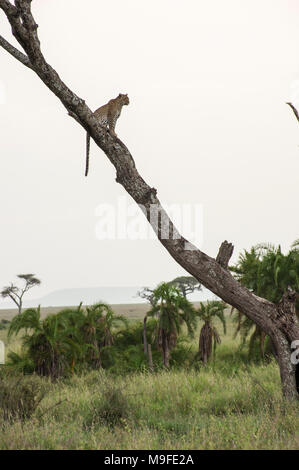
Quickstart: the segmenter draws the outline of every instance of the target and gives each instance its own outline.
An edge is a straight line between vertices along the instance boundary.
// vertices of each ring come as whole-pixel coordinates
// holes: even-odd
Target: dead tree
[[[0,38],[0,45],[25,66],[33,70],[43,82],[59,99],[68,112],[91,136],[95,142],[103,151],[116,169],[116,181],[120,183],[137,204],[142,205],[143,211],[156,233],[158,239],[173,258],[189,273],[197,279],[203,285],[226,302],[244,313],[268,335],[275,345],[280,371],[283,395],[289,399],[298,399],[298,394],[296,386],[296,366],[291,361],[291,343],[299,339],[299,324],[294,311],[294,295],[290,292],[286,292],[282,300],[278,306],[266,300],[255,295],[236,281],[226,267],[228,263],[228,255],[231,249],[222,249],[218,258],[219,262],[201,251],[180,235],[157,198],[157,190],[149,186],[139,174],[129,151],[125,145],[117,138],[113,137],[109,132],[99,124],[84,100],[77,96],[61,79],[58,74],[47,62],[41,51],[37,30],[38,28],[31,11],[31,0],[15,0],[14,4],[7,0],[0,0],[0,7],[4,12],[12,28],[12,33],[25,52],[25,54],[15,48],[5,40]],[[169,236],[164,236],[167,231]]]

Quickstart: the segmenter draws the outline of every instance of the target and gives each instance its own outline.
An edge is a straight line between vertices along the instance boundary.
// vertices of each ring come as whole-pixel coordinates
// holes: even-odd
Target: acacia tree
[[[137,292],[137,296],[146,300],[153,306],[154,304],[154,289],[150,289],[149,287],[144,287],[139,291]]]
[[[175,286],[181,291],[182,295],[186,298],[188,294],[192,293],[196,290],[201,290],[201,286],[198,280],[196,279],[192,276],[181,276],[172,280],[169,284]]]
[[[20,51],[0,36],[0,45],[16,59],[36,73],[43,82],[59,99],[68,112],[91,136],[95,142],[103,151],[116,169],[116,182],[120,183],[128,193],[142,209],[147,219],[157,235],[158,239],[174,259],[191,275],[212,292],[234,307],[241,311],[258,325],[265,333],[269,335],[275,346],[279,365],[282,384],[283,395],[289,399],[298,399],[298,393],[296,383],[296,366],[291,361],[292,347],[299,338],[299,324],[295,314],[296,293],[290,289],[286,291],[278,305],[255,295],[235,280],[227,268],[233,249],[233,245],[224,241],[215,260],[201,251],[181,236],[161,205],[157,195],[157,190],[147,184],[138,172],[132,156],[126,146],[99,123],[83,99],[77,96],[61,79],[58,74],[47,62],[41,50],[40,43],[37,31],[38,27],[31,10],[31,0],[15,0],[14,4],[7,0],[0,0],[0,7],[4,12],[12,28],[12,33],[25,52]]]
[[[177,287],[185,298],[187,298],[187,295],[192,293],[197,290],[201,290],[201,286],[198,280],[191,276],[180,276],[167,283],[176,287]],[[154,304],[154,289],[150,289],[149,287],[143,287],[139,292],[138,290],[137,295],[142,298],[145,299],[152,305]]]
[[[34,274],[20,274],[16,276],[26,282],[23,287],[19,287],[13,284],[12,282],[10,286],[4,287],[0,293],[0,295],[4,298],[8,297],[17,305],[18,309],[18,313],[21,314],[22,310],[23,297],[26,292],[30,289],[35,286],[40,285],[41,281],[34,276]]]

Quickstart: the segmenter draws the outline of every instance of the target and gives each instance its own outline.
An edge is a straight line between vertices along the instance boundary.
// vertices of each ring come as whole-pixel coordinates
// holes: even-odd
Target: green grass
[[[299,444],[298,435],[299,412],[296,406],[284,403],[280,393],[277,367],[272,363],[266,366],[252,366],[248,371],[231,375],[216,373],[210,368],[199,373],[182,371],[162,372],[153,375],[142,373],[116,379],[103,371],[94,371],[86,375],[54,384],[48,383],[48,393],[32,418],[22,423],[18,420],[12,424],[3,424],[0,440],[0,449],[183,449],[297,449]],[[122,398],[107,400],[107,393],[115,390]],[[117,420],[106,419],[112,409]]]
[[[36,377],[48,393],[28,420],[9,423],[0,418],[0,449],[159,449],[299,449],[299,408],[297,404],[289,404],[282,399],[279,372],[276,362],[262,363],[249,362],[246,350],[240,351],[236,340],[232,339],[233,326],[229,320],[227,335],[217,349],[216,358],[205,368],[196,369],[190,360],[185,362],[184,367],[176,367],[169,372],[159,371],[153,374],[145,372],[118,375],[104,370],[87,372],[79,376],[75,375],[55,383]],[[198,334],[196,339],[186,346],[196,352]],[[18,341],[14,341],[10,347],[15,350],[20,347]],[[0,339],[5,339],[5,332],[0,330]]]

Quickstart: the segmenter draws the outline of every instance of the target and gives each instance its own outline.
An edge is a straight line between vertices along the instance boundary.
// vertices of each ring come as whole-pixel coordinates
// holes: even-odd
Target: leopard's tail
[[[86,138],[86,161],[85,176],[89,175],[88,174],[89,166],[89,160],[90,144],[90,136],[88,132],[87,131]]]

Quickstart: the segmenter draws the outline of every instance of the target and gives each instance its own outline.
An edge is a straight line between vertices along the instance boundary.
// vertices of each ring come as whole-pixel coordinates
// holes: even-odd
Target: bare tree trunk
[[[201,327],[199,342],[199,359],[202,360],[204,365],[206,365],[209,359],[212,352],[212,329],[209,322],[207,320],[202,328]]]
[[[229,244],[222,248],[217,261],[202,252],[180,235],[160,203],[156,189],[149,186],[138,173],[132,156],[127,148],[119,139],[114,137],[101,126],[83,100],[70,90],[60,78],[56,71],[47,63],[40,49],[40,43],[37,32],[38,27],[31,12],[31,2],[27,0],[18,0],[17,7],[13,5],[7,0],[0,0],[0,7],[5,13],[12,28],[13,35],[24,50],[26,55],[19,51],[0,36],[0,45],[23,64],[33,70],[50,90],[57,96],[69,113],[91,136],[96,143],[105,153],[116,169],[116,180],[140,206],[157,235],[158,239],[173,258],[191,275],[207,288],[226,302],[241,311],[262,329],[271,339],[275,345],[277,352],[281,375],[283,395],[289,399],[299,398],[295,383],[295,368],[290,361],[292,341],[299,340],[299,326],[297,317],[293,312],[292,302],[283,302],[278,306],[253,294],[247,289],[239,284],[232,276],[227,267],[232,248]],[[169,362],[169,351],[165,351],[165,363]],[[169,237],[165,238],[165,232],[169,232]]]
[[[165,345],[165,348],[163,348],[163,364],[165,368],[169,369],[170,353],[170,351],[168,345]]]
[[[262,357],[264,360],[265,354],[265,344],[266,334],[262,331],[261,330],[260,344]]]
[[[170,351],[168,338],[167,334],[163,329],[162,331],[162,346],[163,360],[163,364],[165,368],[169,369]]]
[[[296,341],[295,336],[299,339],[298,330],[298,319],[296,315],[296,307],[297,293],[288,287],[277,307],[278,314],[275,334],[271,336],[277,355],[277,359],[280,369],[280,374],[282,386],[282,391],[284,396],[289,399],[298,399],[299,393],[298,383],[296,383],[299,373],[299,364],[292,364],[291,357],[292,352],[291,345],[293,341]]]
[[[144,353],[146,357],[148,353],[147,336],[146,324],[147,320],[147,314],[144,318],[144,322],[143,335],[144,349]]]
[[[153,362],[152,357],[152,353],[151,344],[148,344],[148,358],[149,368],[150,372],[153,372],[154,370]]]
[[[283,396],[287,398],[292,399],[298,397],[298,391],[296,381],[296,367],[298,371],[299,365],[293,365],[290,359],[289,345],[286,339],[282,333],[278,332],[273,341],[277,352],[278,362],[280,370],[280,375],[281,379]]]

